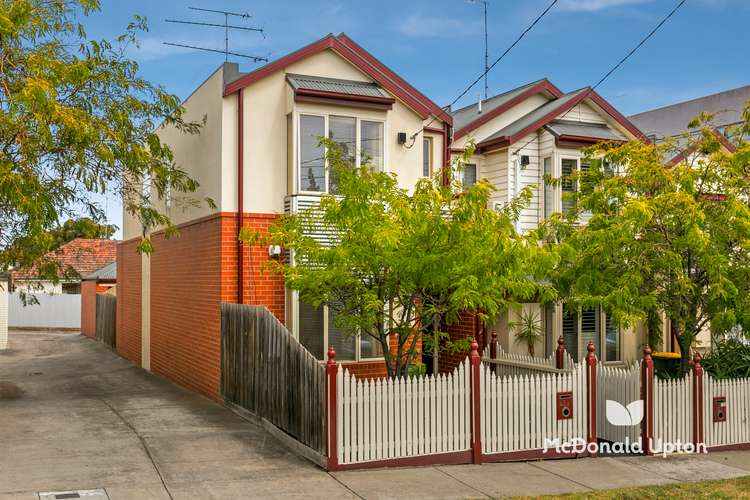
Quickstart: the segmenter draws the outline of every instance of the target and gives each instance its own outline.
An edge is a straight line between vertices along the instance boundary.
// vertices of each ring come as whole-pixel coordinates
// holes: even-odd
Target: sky
[[[223,49],[224,29],[167,23],[165,19],[223,23],[223,15],[188,10],[188,6],[235,11],[252,15],[250,19],[230,18],[230,24],[264,28],[265,38],[256,32],[230,31],[230,51],[276,59],[328,34],[344,32],[438,104],[447,105],[484,70],[484,55],[482,4],[464,0],[360,1],[324,0],[318,1],[164,0],[102,0],[102,11],[83,20],[90,37],[111,39],[121,33],[136,14],[148,18],[149,31],[140,35],[140,44],[129,52],[139,64],[143,76],[181,98],[185,98],[223,62],[224,55],[166,46],[163,41]],[[750,84],[750,0],[689,0],[644,46],[598,88],[598,92],[622,113],[627,115],[729,89]],[[544,77],[565,92],[594,84],[674,7],[678,0],[561,0],[489,74],[489,96]],[[489,62],[494,61],[552,0],[488,0]],[[104,202],[110,223],[121,226],[121,206],[115,198],[107,198]],[[249,71],[263,64],[232,56],[229,61],[239,62],[241,71]],[[474,102],[484,87],[480,82],[456,106]]]

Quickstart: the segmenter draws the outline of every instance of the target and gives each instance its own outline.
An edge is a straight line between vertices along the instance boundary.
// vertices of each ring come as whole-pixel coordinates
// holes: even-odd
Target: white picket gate
[[[360,379],[339,366],[337,374],[337,450],[339,463],[345,464],[446,453],[468,450],[471,446],[471,415],[470,366],[468,358],[451,373],[399,379]]]
[[[609,366],[599,363],[597,367],[597,428],[598,438],[615,443],[625,443],[627,439],[631,443],[635,443],[640,437],[641,430],[639,422],[630,426],[614,425],[610,423],[606,416],[608,400],[614,401],[626,408],[634,402],[641,400],[641,365],[638,361],[629,367],[617,367]]]
[[[493,374],[488,366],[482,365],[480,373],[481,435],[482,453],[500,453],[530,450],[544,449],[545,439],[553,440],[559,438],[561,443],[571,441],[575,438],[586,439],[587,433],[587,410],[586,401],[587,387],[585,371],[586,365],[582,363],[565,373],[539,373],[532,375],[505,376]],[[557,393],[572,391],[573,401],[573,418],[566,420],[557,420],[556,403]]]
[[[492,365],[494,373],[501,376],[508,375],[532,375],[541,372],[546,372],[553,373],[557,372],[556,363],[556,355],[554,353],[546,357],[539,357],[526,354],[508,353],[503,350],[498,341],[495,341],[495,356],[489,355],[483,359],[484,363]],[[566,352],[564,352],[563,359],[563,370],[571,370],[576,364],[572,357]],[[484,351],[490,354],[493,349],[489,348]]]
[[[654,377],[653,390],[653,444],[655,453],[661,451],[661,443],[693,443],[692,393],[693,387],[693,378],[690,374],[681,379],[673,379],[661,380]]]
[[[729,445],[750,442],[750,378],[718,380],[705,373],[703,380],[703,392],[704,398],[703,405],[704,441],[707,447]],[[725,421],[715,421],[714,414],[714,398],[724,398],[725,410]]]

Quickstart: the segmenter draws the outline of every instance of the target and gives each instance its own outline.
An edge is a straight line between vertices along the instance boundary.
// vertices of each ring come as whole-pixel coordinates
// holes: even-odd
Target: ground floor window
[[[586,355],[588,342],[593,342],[598,358],[603,361],[621,361],[621,355],[620,351],[621,335],[620,328],[601,307],[579,309],[563,305],[562,332],[565,348],[576,361],[582,361]]]
[[[334,346],[337,361],[357,361],[366,359],[381,358],[383,353],[382,347],[378,341],[368,335],[361,336],[337,326],[335,312],[327,306],[315,307],[297,299],[297,332],[300,343],[318,359],[324,360],[329,346]]]

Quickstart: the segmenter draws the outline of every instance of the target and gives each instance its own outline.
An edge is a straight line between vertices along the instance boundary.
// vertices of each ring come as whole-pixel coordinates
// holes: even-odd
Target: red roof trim
[[[722,133],[715,129],[712,130],[713,135],[717,138],[724,148],[731,153],[736,152],[736,148]],[[694,146],[684,153],[680,153],[667,162],[666,165],[668,167],[673,167],[686,159],[685,153],[690,154],[695,150],[695,146]]]
[[[399,86],[411,94],[432,112],[436,116],[446,123],[452,125],[452,116],[439,106],[415,88],[371,54],[344,33],[340,33],[336,38],[339,42],[348,47],[370,64],[385,75],[391,79]]]
[[[627,130],[637,137],[642,141],[646,143],[651,143],[647,137],[642,131],[623,115],[612,106],[606,100],[593,90],[589,90],[587,93],[589,98],[598,105],[621,125]]]
[[[487,141],[477,144],[476,151],[478,153],[483,154],[483,153],[497,149],[501,149],[510,145],[511,141],[506,137],[500,137]]]
[[[605,139],[589,136],[583,136],[571,134],[561,134],[555,138],[556,144],[565,143],[573,143],[594,144],[602,142],[617,142],[621,143],[626,141],[622,140],[610,139]]]
[[[414,110],[422,119],[426,119],[431,112],[447,123],[452,123],[452,117],[363,49],[344,34],[337,36],[330,34],[322,39],[287,55],[260,68],[226,85],[224,91],[225,97],[290,65],[327,49],[332,49]]]
[[[491,120],[534,95],[538,94],[544,91],[551,93],[554,97],[559,98],[563,93],[548,80],[544,79],[502,105],[486,113],[465,125],[454,133],[454,141],[468,134],[470,131],[475,129]]]

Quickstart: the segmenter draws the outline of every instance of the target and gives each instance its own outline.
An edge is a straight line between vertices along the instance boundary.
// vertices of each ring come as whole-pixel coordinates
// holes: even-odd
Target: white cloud
[[[654,0],[564,0],[560,3],[560,7],[562,10],[573,11],[583,11],[592,12],[614,7],[618,7],[652,2]]]
[[[435,37],[471,35],[481,33],[481,27],[478,22],[451,18],[433,17],[413,14],[408,16],[400,22],[398,28],[401,33],[407,36],[416,37]]]

